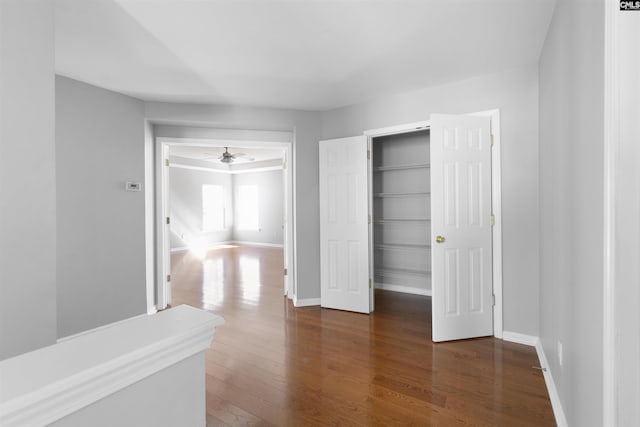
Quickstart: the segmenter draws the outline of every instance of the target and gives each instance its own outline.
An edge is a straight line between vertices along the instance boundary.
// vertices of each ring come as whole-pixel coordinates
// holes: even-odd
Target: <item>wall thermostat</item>
[[[135,182],[127,181],[126,184],[126,191],[133,192],[137,192],[141,191],[141,183],[139,182]]]

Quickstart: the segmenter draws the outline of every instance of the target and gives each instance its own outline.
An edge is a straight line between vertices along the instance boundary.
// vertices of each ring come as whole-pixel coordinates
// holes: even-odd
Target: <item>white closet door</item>
[[[367,141],[365,136],[319,141],[319,167],[321,266],[321,307],[366,313],[370,313],[369,265],[368,218]]]
[[[431,115],[431,168],[432,310],[432,337],[434,342],[493,335],[491,187],[491,156],[490,119],[485,117],[442,115]]]

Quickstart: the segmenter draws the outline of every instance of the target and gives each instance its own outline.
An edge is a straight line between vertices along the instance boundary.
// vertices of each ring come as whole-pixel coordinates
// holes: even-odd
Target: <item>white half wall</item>
[[[53,2],[46,0],[1,0],[0,5],[0,270],[0,360],[55,343],[56,338],[56,189],[54,125],[54,27]]]

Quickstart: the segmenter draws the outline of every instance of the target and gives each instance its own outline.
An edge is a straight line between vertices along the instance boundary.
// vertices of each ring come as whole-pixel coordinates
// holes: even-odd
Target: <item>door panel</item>
[[[363,136],[333,140],[319,141],[320,201],[321,278],[321,304],[324,307],[366,313],[370,313],[368,217],[367,139]]]
[[[468,116],[431,115],[431,187],[432,293],[433,341],[443,341],[493,335],[492,284],[491,184],[491,164],[490,119],[486,117]]]

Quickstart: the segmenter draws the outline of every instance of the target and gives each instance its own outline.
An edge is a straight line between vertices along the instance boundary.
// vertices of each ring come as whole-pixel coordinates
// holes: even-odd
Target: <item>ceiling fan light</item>
[[[225,156],[219,160],[223,163],[231,163],[233,162],[233,158],[230,156]]]

